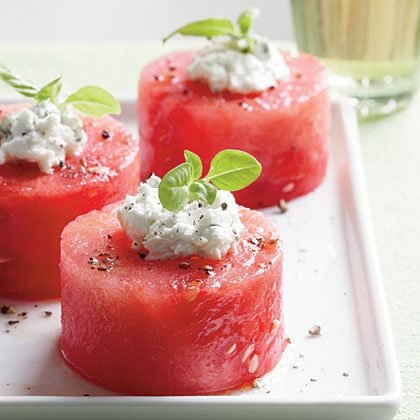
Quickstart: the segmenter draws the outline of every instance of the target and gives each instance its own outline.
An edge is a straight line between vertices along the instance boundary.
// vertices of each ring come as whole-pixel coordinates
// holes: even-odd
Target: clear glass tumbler
[[[349,95],[361,118],[369,118],[391,113],[403,108],[408,102],[416,90],[419,66],[420,14],[420,0],[291,0],[298,49],[321,57],[331,72],[331,88]]]

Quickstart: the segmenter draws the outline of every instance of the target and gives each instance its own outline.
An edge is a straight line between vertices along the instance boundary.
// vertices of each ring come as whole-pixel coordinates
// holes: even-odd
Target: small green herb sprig
[[[253,23],[260,13],[259,9],[255,8],[249,8],[242,13],[238,18],[236,27],[231,20],[223,18],[213,18],[192,22],[181,27],[172,32],[162,40],[164,43],[177,34],[210,38],[218,36],[226,35],[231,37],[237,49],[244,53],[252,53],[254,44],[254,38],[252,32]]]
[[[200,157],[194,153],[187,150],[184,152],[185,162],[169,171],[161,180],[158,190],[159,198],[163,206],[167,209],[174,212],[181,210],[189,201],[198,200],[205,202],[211,205],[214,203],[218,189],[228,191],[236,191],[244,188],[256,180],[261,173],[262,169],[261,164],[251,155],[241,150],[227,149],[215,155],[211,162],[208,174],[202,179],[202,163]]]
[[[40,88],[36,87],[33,83],[21,77],[4,65],[0,63],[0,80],[14,89],[23,96],[30,98],[37,102],[49,100],[59,108],[62,109],[69,105],[72,106],[84,114],[95,117],[99,117],[109,114],[121,114],[121,108],[119,102],[107,91],[97,86],[89,85],[81,88],[67,97],[63,102],[59,102],[59,97],[62,87],[62,81],[61,76],[56,78],[52,81]]]

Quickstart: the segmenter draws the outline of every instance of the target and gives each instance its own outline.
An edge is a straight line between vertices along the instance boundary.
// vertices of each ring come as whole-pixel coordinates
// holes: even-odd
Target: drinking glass
[[[349,95],[361,118],[369,118],[391,113],[403,108],[409,101],[416,90],[419,66],[420,0],[291,0],[296,38],[299,49],[320,57],[331,71],[330,83],[332,88]]]

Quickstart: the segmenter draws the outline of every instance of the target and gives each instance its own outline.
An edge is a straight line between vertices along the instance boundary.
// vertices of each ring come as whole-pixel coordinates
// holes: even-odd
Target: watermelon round
[[[327,162],[327,141],[330,125],[330,107],[327,89],[327,73],[319,60],[312,56],[300,53],[284,55],[291,72],[290,76],[280,81],[277,86],[259,94],[234,94],[229,92],[213,93],[205,84],[188,80],[187,69],[195,52],[185,51],[170,54],[156,60],[145,67],[140,78],[138,109],[142,150],[142,180],[152,172],[160,176],[183,161],[183,150],[188,149],[201,156],[206,169],[215,153],[227,148],[242,149],[252,154],[262,163],[263,172],[259,179],[248,188],[235,194],[239,204],[254,208],[269,206],[278,203],[279,199],[287,200],[310,192],[320,184],[324,176]]]
[[[0,166],[0,296],[29,299],[50,298],[60,297],[59,282],[60,235],[65,225],[79,215],[120,199],[127,193],[135,191],[139,178],[139,170],[138,141],[118,122],[110,117],[98,119],[83,116],[83,122],[88,138],[87,144],[81,155],[67,158],[63,168],[56,168],[53,174],[42,174],[36,164],[25,162],[10,162]],[[0,118],[8,113],[22,109],[22,104],[18,105],[0,106]]]
[[[177,260],[149,261],[131,249],[131,243],[122,230],[116,218],[116,204],[99,211],[94,211],[79,217],[64,228],[61,246],[62,310],[62,353],[69,364],[83,376],[104,387],[123,393],[137,395],[189,395],[217,393],[246,386],[272,369],[278,361],[286,344],[283,327],[281,286],[282,264],[282,244],[277,239],[276,227],[262,214],[246,209],[241,210],[240,217],[245,226],[237,251],[218,260],[187,257]]]

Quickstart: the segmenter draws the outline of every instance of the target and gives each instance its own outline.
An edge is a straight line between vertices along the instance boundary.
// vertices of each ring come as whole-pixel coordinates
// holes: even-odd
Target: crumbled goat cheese
[[[235,250],[243,227],[239,217],[239,209],[232,194],[226,191],[218,191],[215,202],[211,205],[197,201],[193,201],[185,206],[181,211],[172,212],[164,208],[160,202],[158,195],[159,177],[153,175],[144,183],[140,183],[137,196],[127,196],[123,205],[118,209],[117,216],[119,221],[127,235],[133,242],[133,248],[138,250],[146,248],[149,252],[146,258],[150,260],[159,259],[173,259],[180,256],[196,255],[213,259],[220,259],[230,250]]]
[[[82,150],[87,140],[87,136],[83,128],[82,121],[74,111],[68,107],[62,111],[49,101],[45,101],[36,104],[31,108],[24,108],[18,112],[3,117],[0,126],[0,165],[9,161],[22,160],[37,163],[41,171],[45,173],[53,173],[53,166],[63,166],[66,156],[78,155]]]
[[[228,37],[216,37],[209,46],[200,51],[189,66],[188,73],[190,79],[207,83],[213,92],[219,92],[225,90],[241,93],[260,92],[277,85],[277,81],[287,76],[290,71],[282,55],[276,47],[266,39],[261,37],[255,37],[255,40],[252,53],[245,53],[240,50],[243,46],[237,44],[244,40],[235,41]]]

